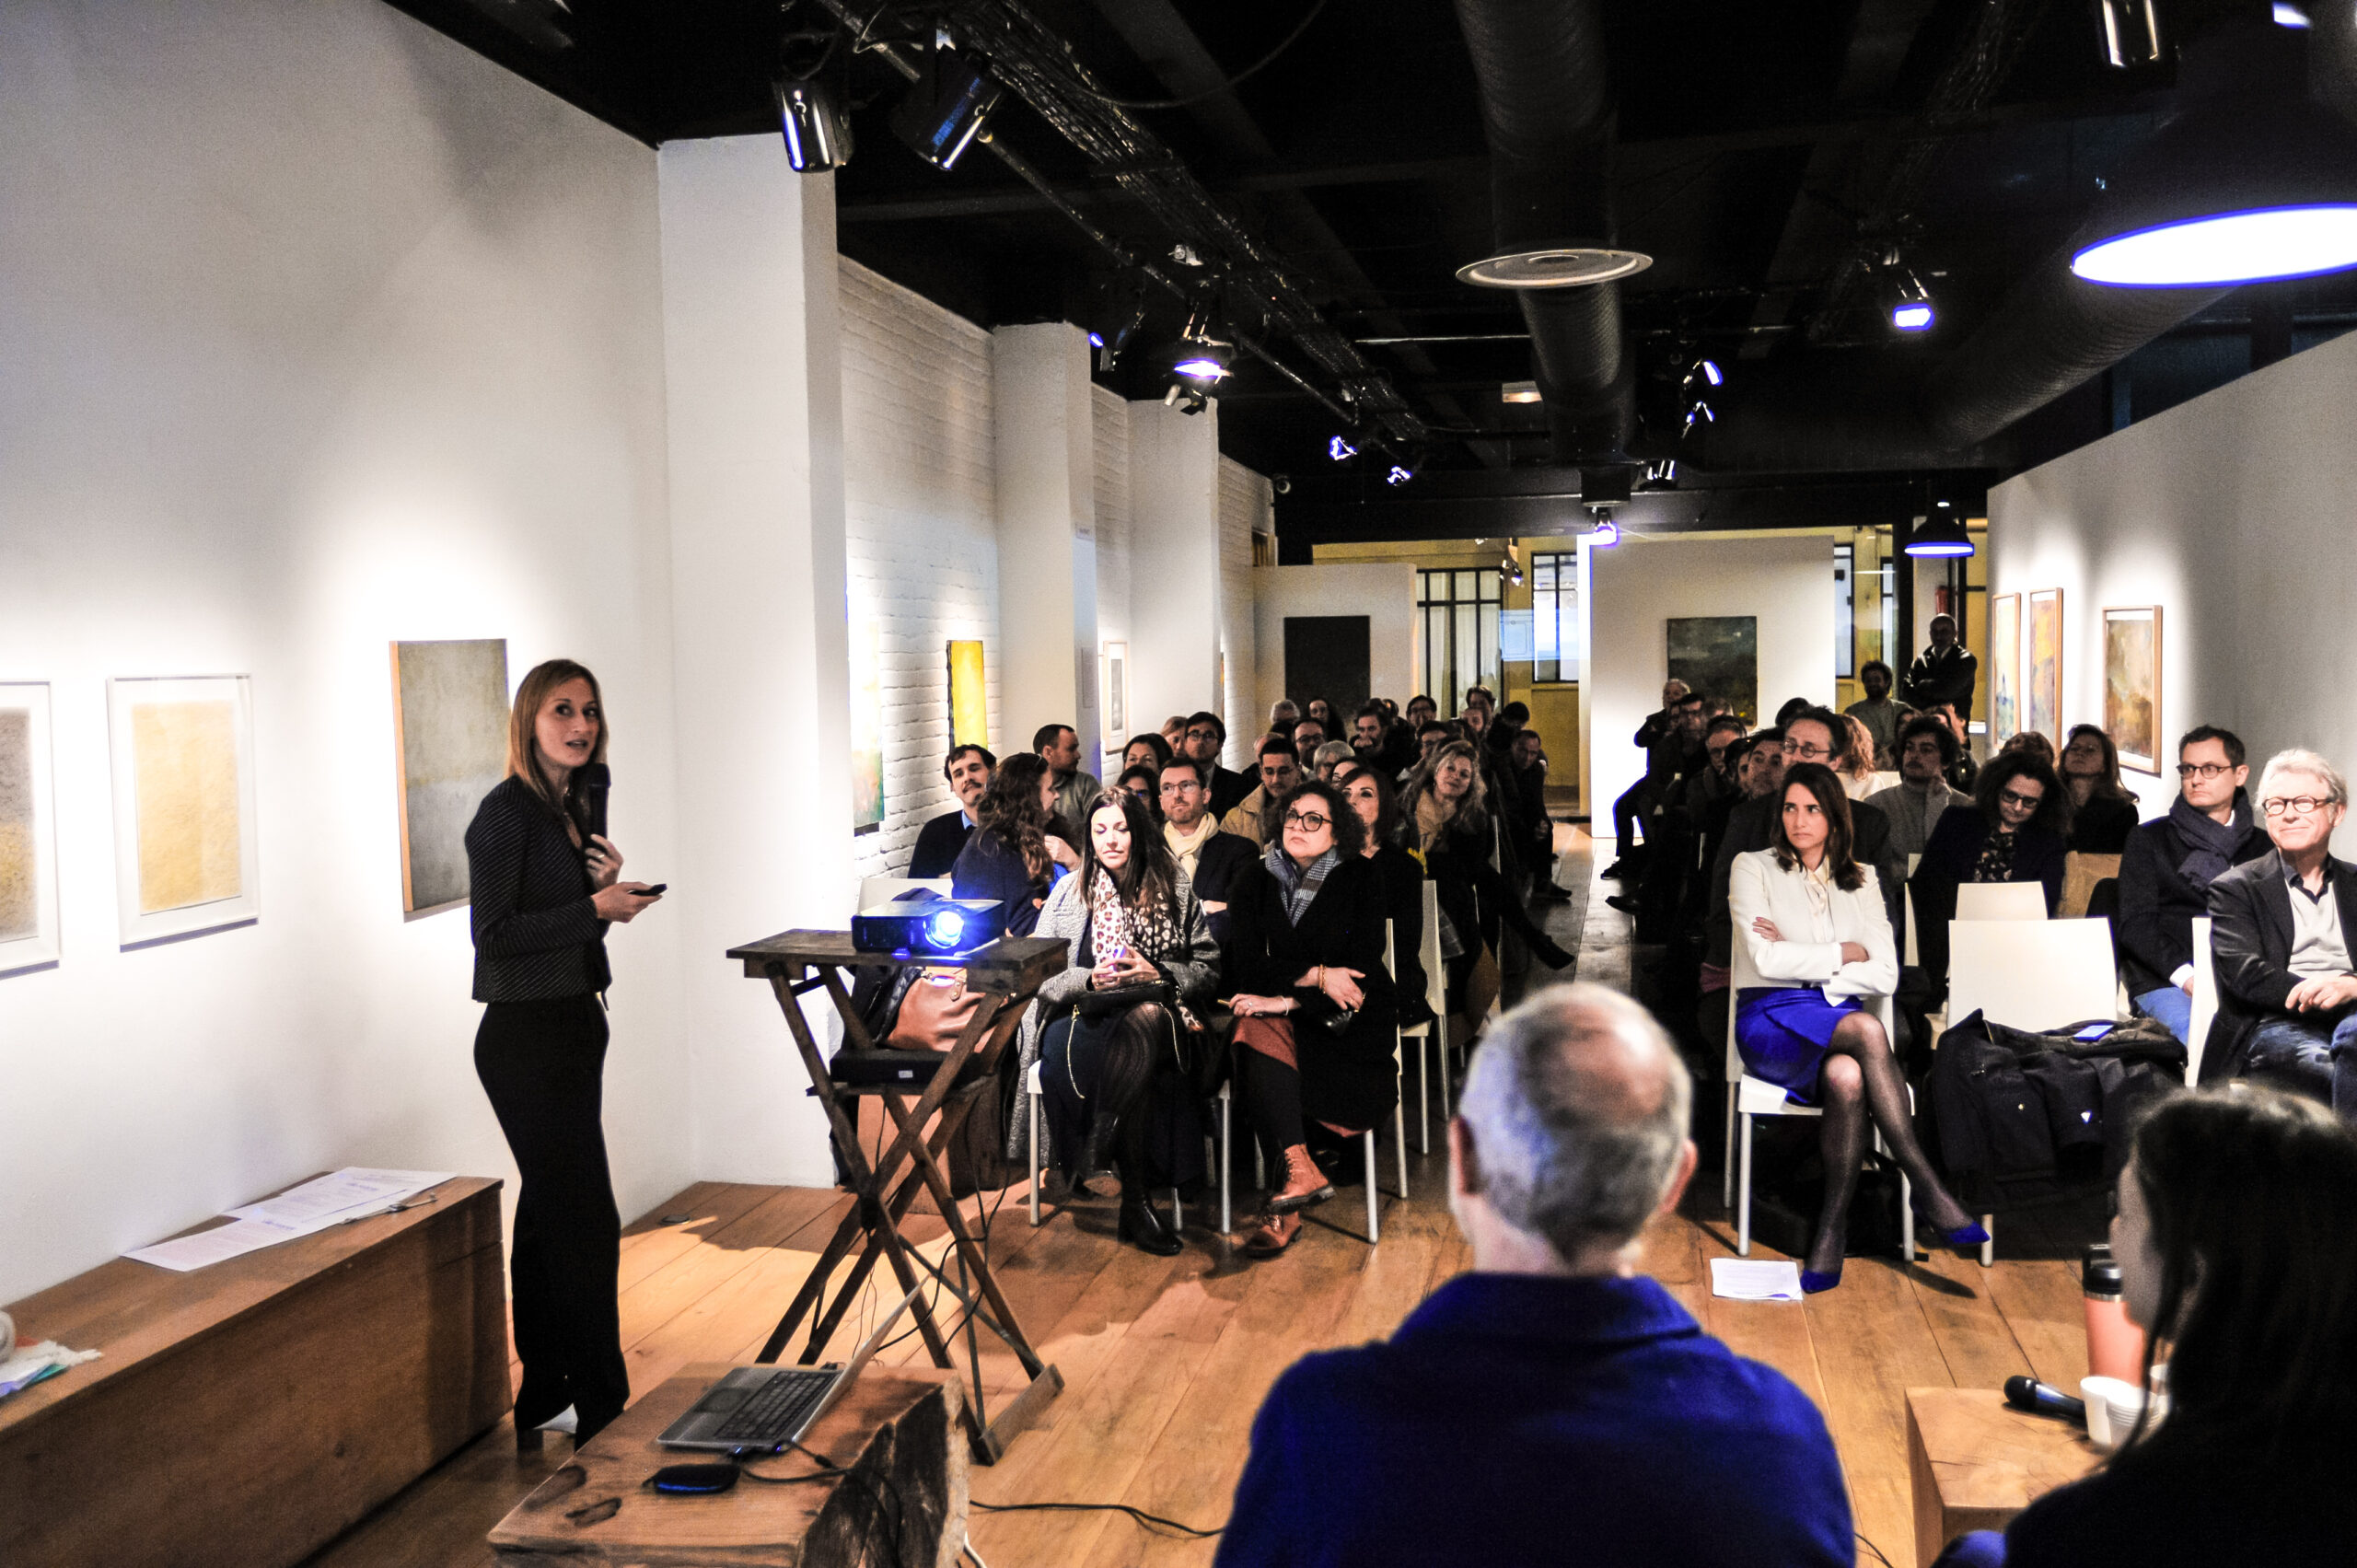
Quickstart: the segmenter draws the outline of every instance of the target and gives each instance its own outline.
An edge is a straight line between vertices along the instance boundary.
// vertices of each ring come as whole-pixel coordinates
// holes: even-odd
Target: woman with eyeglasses
[[[2035,882],[2042,885],[2048,917],[2059,907],[2066,866],[2072,801],[2049,764],[2027,749],[2002,751],[1981,770],[1974,789],[1976,810],[1951,808],[1941,815],[1909,885],[1918,923],[1917,944],[1922,970],[1937,984],[1945,988],[1949,955],[1948,924],[1956,916],[1957,886],[1967,883]]]
[[[1261,1147],[1272,1189],[1243,1251],[1257,1258],[1282,1253],[1300,1234],[1302,1210],[1332,1198],[1335,1189],[1311,1155],[1310,1140],[1344,1146],[1391,1110],[1397,1098],[1395,987],[1383,963],[1386,908],[1381,872],[1364,856],[1364,824],[1331,785],[1310,780],[1290,795],[1261,865],[1238,876],[1231,890],[1224,982],[1234,987],[1236,1072],[1247,1119]]]

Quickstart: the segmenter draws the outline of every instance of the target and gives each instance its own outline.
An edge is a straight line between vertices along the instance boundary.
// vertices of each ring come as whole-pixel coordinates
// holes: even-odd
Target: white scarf
[[[1195,877],[1201,853],[1209,838],[1220,830],[1217,821],[1207,810],[1191,834],[1183,831],[1174,824],[1165,823],[1164,836],[1178,863],[1190,881]]]

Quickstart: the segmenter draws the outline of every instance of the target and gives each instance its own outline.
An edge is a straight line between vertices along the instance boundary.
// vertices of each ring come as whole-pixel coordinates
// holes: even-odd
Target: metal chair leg
[[[1982,1245],[1980,1255],[1980,1264],[1985,1269],[1992,1268],[1994,1260],[1993,1230],[1993,1214],[1984,1214],[1980,1216],[1980,1224],[1990,1236],[1990,1240]]]
[[[1426,1036],[1419,1037],[1419,1153],[1428,1156],[1431,1152],[1430,1132],[1431,1069],[1429,1053],[1422,1043],[1429,1036],[1429,1030]]]
[[[1369,1241],[1373,1243],[1379,1240],[1378,1165],[1376,1134],[1371,1127],[1363,1136],[1365,1168],[1365,1198]]]
[[[1041,1112],[1039,1096],[1027,1092],[1028,1106],[1028,1158],[1030,1191],[1028,1201],[1030,1225],[1036,1228],[1041,1224],[1040,1190],[1042,1179],[1040,1157]]]
[[[1739,1206],[1737,1210],[1737,1256],[1747,1257],[1750,1250],[1750,1227],[1752,1188],[1752,1135],[1754,1120],[1750,1115],[1738,1113],[1740,1147],[1738,1185]]]
[[[1404,1200],[1409,1196],[1408,1171],[1404,1133],[1404,1105],[1395,1105],[1395,1140],[1396,1162],[1399,1179],[1398,1195]]]
[[[1219,1092],[1219,1119],[1218,1155],[1221,1230],[1224,1235],[1232,1229],[1232,1141],[1231,1120],[1232,1097],[1229,1084],[1223,1083]]]
[[[1733,1210],[1735,1200],[1736,1172],[1735,1149],[1739,1086],[1730,1083],[1726,1095],[1725,1130],[1723,1146],[1723,1208]]]

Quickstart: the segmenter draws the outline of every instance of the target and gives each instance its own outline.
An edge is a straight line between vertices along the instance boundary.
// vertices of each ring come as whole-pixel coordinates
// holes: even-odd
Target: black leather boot
[[[1175,1256],[1184,1249],[1179,1237],[1158,1213],[1142,1191],[1133,1192],[1126,1184],[1119,1214],[1118,1235],[1120,1240],[1152,1255]]]

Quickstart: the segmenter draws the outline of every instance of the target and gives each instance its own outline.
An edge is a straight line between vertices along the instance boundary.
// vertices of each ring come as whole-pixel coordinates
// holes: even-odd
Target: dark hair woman
[[[1161,819],[1159,806],[1159,769],[1140,763],[1125,769],[1116,782],[1114,787],[1133,796],[1144,805],[1150,818],[1159,826]]]
[[[1442,949],[1447,964],[1447,1007],[1470,1021],[1484,1016],[1496,983],[1496,962],[1503,928],[1512,927],[1541,962],[1560,970],[1572,958],[1539,928],[1509,887],[1498,864],[1500,838],[1488,807],[1480,752],[1471,741],[1454,739],[1439,746],[1403,784],[1403,846],[1422,855],[1427,875],[1435,884],[1442,922]],[[1480,963],[1485,951],[1493,958],[1488,966]]]
[[[1051,1150],[1069,1180],[1085,1191],[1109,1158],[1121,1188],[1118,1237],[1153,1254],[1175,1255],[1182,1243],[1150,1203],[1149,1129],[1158,1121],[1168,1122],[1183,1080],[1178,1071],[1194,1049],[1202,1013],[1219,985],[1219,954],[1201,904],[1139,796],[1107,791],[1092,806],[1081,870],[1059,883],[1041,911],[1035,934],[1069,942],[1070,966],[1043,983],[1022,1031],[1022,1066],[1041,1062]],[[1180,1185],[1200,1178],[1202,1134],[1162,1139],[1172,1166],[1191,1156],[1195,1168],[1160,1170],[1166,1183]],[[1158,1082],[1175,1092],[1161,1097],[1148,1093]]]
[[[2138,1128],[2119,1186],[2112,1237],[2129,1317],[2147,1330],[2147,1369],[2165,1359],[2168,1410],[2157,1422],[2145,1418],[2099,1473],[2041,1497],[2008,1527],[2000,1553],[1993,1537],[1967,1537],[1949,1560],[2035,1568],[2119,1563],[2139,1565],[2349,1562],[2353,1551],[2347,1458],[2357,1436],[2357,1137],[2318,1103],[2240,1086],[2177,1096],[2154,1108]]]
[[[1331,783],[1365,830],[1361,855],[1374,865],[1382,877],[1386,912],[1392,927],[1394,962],[1392,968],[1403,1025],[1427,1021],[1434,1016],[1426,997],[1427,981],[1421,956],[1423,933],[1423,868],[1418,859],[1399,845],[1401,819],[1396,793],[1379,767],[1354,761],[1338,767]]]
[[[1924,973],[1944,989],[1948,969],[1948,924],[1956,916],[1957,886],[1967,883],[2037,882],[2042,884],[2049,917],[2058,909],[2067,865],[2070,799],[2049,765],[2028,750],[2003,751],[1980,771],[1974,791],[1977,810],[1950,809],[1941,814],[1909,885],[1918,926],[1917,949]]]
[[[953,895],[960,899],[983,899],[1001,902],[1005,910],[1005,935],[1028,935],[1057,875],[1056,865],[1071,853],[1043,799],[1051,775],[1043,758],[1029,752],[1009,756],[1001,764],[975,808],[976,829],[952,867]]]
[[[540,664],[524,677],[510,714],[506,777],[484,797],[466,833],[475,950],[473,998],[487,1005],[475,1041],[475,1066],[519,1169],[519,1191],[511,1253],[514,1337],[524,1375],[514,1410],[518,1448],[539,1448],[541,1426],[573,1407],[577,1446],[621,1412],[630,1388],[619,1336],[617,1293],[620,1226],[601,1127],[602,1067],[609,1035],[600,996],[611,980],[603,941],[608,923],[630,922],[656,900],[644,884],[618,880],[623,858],[609,838],[590,833],[581,770],[604,760],[610,737],[598,682],[584,666],[562,659]]]
[[[1143,765],[1157,772],[1171,760],[1174,753],[1170,744],[1162,735],[1152,733],[1143,733],[1132,738],[1124,747],[1121,761],[1123,771]]]
[[[1978,1246],[1989,1237],[1939,1179],[1918,1144],[1907,1089],[1880,1020],[1862,1008],[1858,998],[1895,993],[1899,970],[1890,923],[1873,870],[1853,860],[1851,807],[1839,776],[1822,763],[1792,766],[1782,785],[1770,849],[1737,854],[1731,866],[1728,907],[1753,983],[1737,989],[1734,1035],[1747,1074],[1783,1087],[1790,1098],[1823,1108],[1819,1137],[1827,1184],[1818,1225],[1801,1276],[1804,1291],[1818,1292],[1839,1284],[1845,1250],[1847,1216],[1871,1125],[1881,1132],[1932,1222],[1952,1244]]]
[[[1313,1123],[1345,1142],[1378,1121],[1397,1102],[1395,987],[1382,962],[1386,916],[1380,871],[1362,856],[1364,824],[1331,785],[1310,780],[1287,797],[1260,865],[1240,872],[1231,889],[1226,982],[1234,988],[1236,1068],[1246,1112],[1267,1162],[1273,1188],[1245,1252],[1257,1257],[1282,1252],[1300,1232],[1300,1210],[1330,1198],[1334,1191],[1306,1147]]]
[[[2121,781],[2118,749],[2109,735],[2097,726],[2083,724],[2072,728],[2059,763],[2059,774],[2072,803],[2072,815],[2068,848],[2071,852],[2092,854],[2121,854],[2140,819],[2138,802]]]
[[[1333,704],[1325,697],[1313,697],[1307,702],[1302,717],[1318,722],[1328,739],[1339,738],[1343,735]]]

